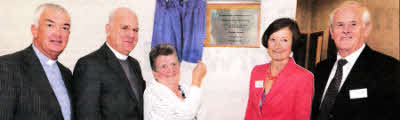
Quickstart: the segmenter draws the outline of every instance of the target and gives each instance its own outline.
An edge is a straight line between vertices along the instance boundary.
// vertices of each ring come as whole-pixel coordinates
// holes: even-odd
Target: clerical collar
[[[107,47],[111,49],[111,50],[119,60],[126,60],[128,56],[124,55],[120,53],[114,49],[106,42]]]
[[[32,47],[35,53],[41,62],[46,62],[44,63],[50,66],[55,65],[53,64],[57,62],[57,60],[54,60],[50,59],[42,53],[36,48],[34,44],[32,44]]]

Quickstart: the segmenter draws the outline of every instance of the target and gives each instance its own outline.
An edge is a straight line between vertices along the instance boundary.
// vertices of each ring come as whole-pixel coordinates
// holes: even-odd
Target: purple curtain
[[[164,43],[169,43],[174,46],[177,52],[179,60],[182,60],[194,63],[201,59],[202,55],[203,47],[203,42],[206,36],[205,33],[205,22],[206,3],[202,0],[168,0],[168,2],[165,0],[157,0],[156,5],[152,43],[151,46],[153,47],[159,44]]]

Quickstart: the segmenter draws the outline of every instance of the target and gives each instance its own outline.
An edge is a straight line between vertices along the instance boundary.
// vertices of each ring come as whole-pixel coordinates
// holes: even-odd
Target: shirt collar
[[[57,60],[54,60],[50,59],[39,51],[35,46],[36,45],[32,44],[33,49],[35,53],[38,57],[40,61],[43,65],[44,62],[45,64],[50,66],[54,65],[55,62],[56,64]]]
[[[344,58],[339,55],[339,53],[337,53],[337,62],[339,59],[343,59],[342,58],[347,60],[349,63],[354,64],[358,58],[365,47],[365,43],[363,43],[363,45],[357,50],[346,57]]]
[[[120,53],[114,49],[106,42],[106,44],[111,50],[119,60],[126,60],[128,56],[124,55]]]

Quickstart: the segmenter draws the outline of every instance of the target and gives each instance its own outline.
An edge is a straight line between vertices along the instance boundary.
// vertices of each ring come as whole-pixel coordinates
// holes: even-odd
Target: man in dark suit
[[[67,44],[70,32],[70,18],[66,10],[61,6],[54,4],[43,4],[36,8],[34,22],[31,27],[31,31],[33,36],[33,44],[21,51],[3,56],[0,57],[0,120],[71,120],[71,101],[70,82],[72,79],[72,75],[70,70],[57,61],[58,56],[62,53]]]
[[[145,87],[145,82],[143,79],[140,66],[137,60],[129,56],[129,53],[133,50],[137,43],[138,39],[138,23],[136,14],[128,8],[117,8],[110,14],[109,22],[106,26],[107,40],[105,44],[99,49],[79,59],[74,69],[73,84],[74,102],[76,102],[77,120],[143,120],[143,94]]]
[[[344,3],[339,7],[333,11],[330,17],[330,32],[337,48],[338,52],[337,56],[329,56],[328,59],[321,62],[316,66],[315,81],[315,94],[313,99],[312,112],[312,120],[381,120],[394,119],[398,120],[398,112],[400,101],[399,97],[400,93],[399,61],[393,58],[373,50],[365,43],[368,35],[371,30],[370,16],[367,8],[356,2],[352,1]]]

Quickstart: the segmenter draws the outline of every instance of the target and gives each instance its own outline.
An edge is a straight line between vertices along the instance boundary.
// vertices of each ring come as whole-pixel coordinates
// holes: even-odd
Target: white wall
[[[51,2],[59,4],[65,7],[70,13],[72,21],[72,27],[68,46],[58,60],[72,70],[77,60],[81,57],[99,48],[105,42],[105,26],[109,11],[115,7],[121,5],[129,7],[137,12],[139,19],[140,28],[138,45],[130,55],[138,59],[141,65],[144,78],[147,80],[152,79],[151,69],[148,61],[148,54],[150,51],[155,5],[155,0],[63,0],[59,1],[53,0],[0,0],[0,55],[8,54],[25,48],[32,43],[32,38],[30,28],[34,9],[42,3]],[[203,83],[202,113],[200,118],[206,120],[238,120],[243,119],[247,102],[250,73],[253,66],[269,61],[265,49],[260,43],[260,48],[204,48],[203,59],[207,66],[208,72]],[[271,22],[276,19],[282,17],[286,17],[295,18],[296,4],[296,0],[261,0],[261,19],[260,36]],[[194,64],[182,63],[183,83],[190,83],[190,77]]]

